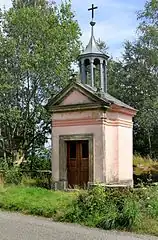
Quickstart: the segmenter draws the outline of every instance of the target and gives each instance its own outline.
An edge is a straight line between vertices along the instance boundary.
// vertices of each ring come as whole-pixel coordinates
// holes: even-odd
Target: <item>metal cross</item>
[[[99,7],[94,7],[94,4],[92,4],[92,8],[89,8],[88,11],[92,11],[92,20],[94,17],[94,10],[98,8]]]

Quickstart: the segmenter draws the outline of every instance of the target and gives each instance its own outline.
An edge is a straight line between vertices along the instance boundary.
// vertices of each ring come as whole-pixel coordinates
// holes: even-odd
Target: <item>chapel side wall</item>
[[[106,145],[106,182],[109,183],[124,183],[128,185],[132,185],[133,179],[133,130],[132,125],[133,127],[132,116],[130,116],[130,115],[117,112],[110,112],[110,111],[106,113],[105,130],[106,142],[105,147]]]
[[[132,186],[133,184],[133,130],[132,126],[128,125],[130,126],[119,126],[119,130],[118,128],[119,134],[119,142],[118,140],[119,148],[119,153],[118,151],[119,159],[119,182],[122,183],[127,184]]]
[[[105,160],[106,178],[106,182],[107,184],[114,183],[118,182],[118,130],[117,126],[115,126],[105,125]]]
[[[67,120],[71,120],[73,123],[73,119],[76,120],[80,118],[82,119],[86,118],[87,119],[100,119],[102,114],[100,111],[89,111],[62,113],[55,113],[52,118],[52,124],[54,125],[56,121],[60,121],[58,127],[57,125],[53,127],[52,132],[52,173],[54,181],[60,181],[59,176],[59,136],[64,135],[93,134],[93,143],[94,149],[93,147],[94,165],[94,182],[104,182],[105,180],[104,173],[104,169],[105,157],[103,149],[103,140],[102,142],[103,135],[103,131],[102,124],[84,125],[80,125],[80,122],[78,125],[74,126],[59,126],[61,120],[61,124],[62,123],[64,119],[65,125]]]

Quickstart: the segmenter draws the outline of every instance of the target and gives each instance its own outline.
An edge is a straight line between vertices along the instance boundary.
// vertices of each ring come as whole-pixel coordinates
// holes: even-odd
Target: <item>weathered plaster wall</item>
[[[118,131],[119,135],[118,144],[119,152],[118,150],[119,175],[119,181],[122,182],[131,182],[132,184],[133,178],[133,131],[131,126],[131,128],[127,127],[119,127]]]
[[[104,165],[105,159],[103,141],[102,142],[103,134],[103,130],[101,122],[101,117],[102,113],[99,111],[85,111],[83,112],[59,113],[55,113],[52,120],[53,128],[52,140],[53,144],[52,148],[53,150],[52,159],[52,163],[53,177],[55,181],[59,181],[59,136],[62,135],[66,135],[89,134],[93,134],[94,136],[93,141],[94,147],[93,151],[94,157],[94,181],[97,182],[104,182],[105,179],[104,174]]]
[[[64,99],[63,102],[60,103],[60,105],[66,105],[75,104],[90,103],[92,102],[88,97],[76,90],[74,90],[71,94],[67,96],[68,97]]]
[[[132,184],[133,178],[133,136],[132,138],[133,133],[133,129],[132,116],[120,113],[112,112],[107,112],[106,115],[107,118],[105,122],[106,128],[105,134],[106,136],[106,177],[107,175],[106,181],[110,183],[113,182],[118,182],[122,183],[131,182]]]
[[[116,126],[105,125],[105,147],[106,165],[106,183],[111,183],[118,182],[118,127]]]
[[[133,177],[132,172],[133,174],[133,160],[132,127],[132,117],[127,115],[114,112],[110,112],[104,113],[100,110],[93,110],[89,111],[57,113],[54,113],[52,118],[53,132],[52,136],[53,144],[52,166],[53,172],[53,176],[55,181],[59,181],[59,136],[62,135],[94,134],[94,148],[93,152],[94,156],[94,182],[100,182],[113,183],[130,181],[132,182]]]
[[[103,112],[99,110],[87,110],[85,111],[78,111],[68,112],[54,113],[52,116],[52,121],[66,120],[67,118],[67,120],[80,119],[101,119],[102,115],[103,117]]]

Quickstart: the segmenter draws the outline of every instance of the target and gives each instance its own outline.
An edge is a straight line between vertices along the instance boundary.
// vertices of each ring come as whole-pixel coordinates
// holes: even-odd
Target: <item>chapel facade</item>
[[[58,94],[49,101],[46,108],[51,112],[52,118],[52,169],[53,187],[56,189],[65,189],[71,187],[80,186],[82,187],[96,184],[111,185],[120,185],[133,186],[133,117],[136,113],[135,109],[122,102],[109,94],[107,88],[107,62],[109,57],[100,50],[94,37],[94,28],[95,24],[92,14],[91,29],[91,36],[88,45],[82,54],[78,57],[80,72],[80,80],[73,80]]]

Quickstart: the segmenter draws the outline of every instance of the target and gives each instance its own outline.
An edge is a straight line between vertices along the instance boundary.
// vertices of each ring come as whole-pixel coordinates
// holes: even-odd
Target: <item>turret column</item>
[[[103,66],[103,62],[104,61],[100,60],[100,86],[102,91],[104,91],[104,76],[103,69],[104,71]]]
[[[104,68],[104,92],[107,92],[107,61],[105,61]]]
[[[91,80],[90,84],[93,88],[94,86],[94,67],[93,69],[94,65],[93,67],[94,61],[92,58],[90,62],[91,76]]]
[[[82,60],[81,63],[81,79],[83,84],[86,84],[86,70],[84,62],[84,60]]]

